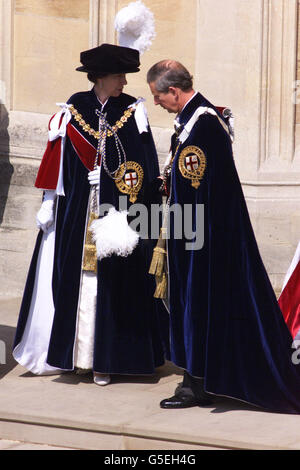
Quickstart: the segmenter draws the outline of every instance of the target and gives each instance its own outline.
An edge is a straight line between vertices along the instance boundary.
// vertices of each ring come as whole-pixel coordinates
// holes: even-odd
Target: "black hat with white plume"
[[[140,59],[140,55],[150,48],[153,39],[155,35],[154,18],[153,13],[139,0],[129,4],[118,12],[115,18],[115,28],[118,34],[118,41],[119,45],[114,45],[105,43],[97,47],[84,51],[80,53],[80,61],[82,65],[75,70],[89,73],[100,74],[133,73],[139,71]]]

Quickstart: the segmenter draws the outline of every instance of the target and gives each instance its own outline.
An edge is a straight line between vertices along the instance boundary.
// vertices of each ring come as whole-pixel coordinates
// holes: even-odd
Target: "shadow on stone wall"
[[[14,170],[12,165],[9,159],[9,135],[8,131],[9,119],[9,115],[4,105],[0,103],[0,225],[2,224],[6,205],[8,196],[9,189],[12,176]]]
[[[0,380],[12,370],[16,367],[17,363],[13,357],[11,352],[13,346],[16,328],[9,326],[0,324]]]

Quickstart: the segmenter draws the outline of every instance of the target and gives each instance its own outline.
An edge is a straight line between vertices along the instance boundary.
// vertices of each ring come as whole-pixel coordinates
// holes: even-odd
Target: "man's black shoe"
[[[175,395],[170,398],[165,399],[160,402],[160,407],[166,409],[186,408],[198,406],[207,406],[212,404],[214,402],[209,398],[198,399],[193,396],[194,395],[181,393],[177,395]]]

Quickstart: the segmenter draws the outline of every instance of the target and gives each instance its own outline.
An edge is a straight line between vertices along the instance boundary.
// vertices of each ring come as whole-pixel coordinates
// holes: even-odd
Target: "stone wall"
[[[35,216],[41,201],[41,191],[34,188],[34,182],[47,139],[47,126],[50,115],[57,110],[56,102],[63,102],[76,90],[86,89],[87,84],[85,74],[76,73],[70,74],[78,64],[79,51],[89,48],[89,0],[14,0],[1,0],[0,5],[1,56],[0,63],[0,290],[0,295],[18,296],[22,293],[37,233]]]
[[[166,158],[174,116],[155,106],[145,81],[147,70],[154,63],[164,58],[174,58],[184,63],[194,76],[196,88],[215,104],[230,106],[234,112],[236,137],[234,148],[235,159],[261,253],[274,287],[278,291],[297,244],[300,232],[300,90],[295,80],[300,80],[299,27],[299,0],[173,0],[143,0],[155,15],[156,35],[151,48],[141,58],[141,73],[128,75],[127,93],[146,97],[149,116],[161,162]],[[104,42],[117,42],[113,26],[115,13],[130,0],[0,0],[0,295],[20,295],[23,289],[36,235],[35,216],[40,204],[41,193],[33,187],[36,174],[47,138],[47,124],[49,117],[57,108],[55,103],[65,101],[73,92],[89,89],[85,74],[76,72],[80,51]]]
[[[56,111],[55,103],[65,101],[74,91],[86,88],[86,74],[75,72],[79,57],[78,52],[89,47],[89,0],[23,0],[15,0],[13,15],[13,68],[12,109],[17,110],[40,113],[52,113]]]

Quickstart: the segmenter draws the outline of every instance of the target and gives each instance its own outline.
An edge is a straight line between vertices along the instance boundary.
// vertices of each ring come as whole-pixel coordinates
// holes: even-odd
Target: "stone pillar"
[[[0,26],[1,24],[0,47],[1,52],[0,59],[0,104],[5,106],[9,111],[11,100],[11,62],[12,40],[12,33],[13,29],[12,18],[12,9],[11,2],[4,0],[0,0]]]
[[[258,142],[259,146],[256,164],[256,178],[254,172],[243,177],[244,188],[251,213],[256,217],[256,231],[260,248],[276,292],[280,292],[284,276],[293,256],[300,237],[300,156],[295,139],[296,135],[295,118],[296,105],[294,91],[296,76],[297,50],[297,0],[263,0],[261,6],[262,39],[259,51],[262,61],[260,77],[261,82],[260,117],[258,124]]]
[[[249,1],[231,0],[226,1],[226,8],[222,0],[198,0],[198,26],[196,76],[197,87],[216,104],[231,107],[235,117],[236,140],[234,146],[235,159],[261,253],[275,290],[280,291],[283,278],[292,257],[300,235],[300,177],[299,154],[295,148],[295,103],[293,97],[296,74],[297,40],[297,0],[253,0]]]
[[[117,0],[90,0],[90,47],[95,47],[105,42],[113,44],[117,43],[116,42],[116,36],[114,28],[114,20],[117,10]]]

